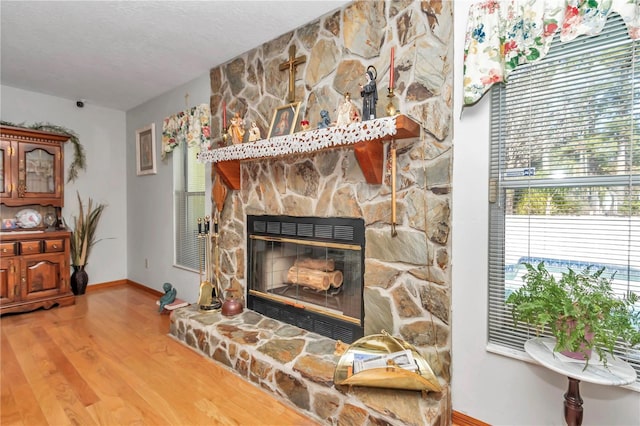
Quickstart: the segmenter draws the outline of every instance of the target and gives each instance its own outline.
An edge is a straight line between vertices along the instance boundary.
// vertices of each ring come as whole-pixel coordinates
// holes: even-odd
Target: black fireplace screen
[[[323,335],[350,343],[363,335],[363,299],[364,223],[361,219],[343,218],[321,218],[278,216],[248,216],[248,307],[265,315]]]

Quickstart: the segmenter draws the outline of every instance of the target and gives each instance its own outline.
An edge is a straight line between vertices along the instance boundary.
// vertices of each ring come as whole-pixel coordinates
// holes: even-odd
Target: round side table
[[[580,380],[597,384],[619,386],[633,383],[636,379],[636,372],[629,364],[607,354],[607,368],[596,358],[591,360],[587,368],[585,370],[585,361],[573,360],[553,351],[555,344],[555,339],[546,337],[536,337],[525,342],[525,351],[537,362],[548,369],[567,376],[569,381],[568,389],[564,396],[564,415],[568,426],[581,426],[583,415],[583,401],[580,396],[579,389]]]

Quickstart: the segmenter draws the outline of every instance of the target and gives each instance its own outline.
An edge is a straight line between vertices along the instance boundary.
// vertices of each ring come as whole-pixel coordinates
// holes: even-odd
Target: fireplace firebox
[[[363,319],[364,225],[363,219],[278,216],[251,216],[247,217],[248,288],[247,307],[267,316],[334,339],[351,343],[364,335]]]

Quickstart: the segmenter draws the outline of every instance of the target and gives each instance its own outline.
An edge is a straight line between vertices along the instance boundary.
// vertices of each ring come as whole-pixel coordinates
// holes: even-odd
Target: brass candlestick
[[[388,116],[393,116],[399,113],[399,112],[396,108],[393,103],[393,99],[395,95],[394,93],[394,89],[391,87],[388,88],[388,93],[387,97],[389,98],[389,102],[386,108],[386,112]]]
[[[229,127],[223,127],[222,132],[222,138],[223,144],[224,146],[228,146],[229,137],[228,128]]]

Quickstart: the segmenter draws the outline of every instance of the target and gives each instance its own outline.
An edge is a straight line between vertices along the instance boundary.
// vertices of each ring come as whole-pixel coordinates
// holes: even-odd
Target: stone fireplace
[[[266,316],[349,344],[364,335],[363,312],[364,224],[363,219],[277,216],[247,216],[247,271],[247,307]]]
[[[250,161],[241,164],[241,189],[232,193],[225,203],[221,223],[222,286],[245,296],[248,308],[241,314],[227,319],[218,313],[201,313],[194,309],[173,311],[171,334],[206,355],[236,371],[239,375],[328,424],[447,425],[450,420],[450,361],[448,265],[449,190],[442,178],[448,176],[448,161],[428,161],[430,168],[420,159],[427,149],[425,139],[397,140],[398,167],[402,172],[402,185],[398,193],[398,225],[394,235],[391,225],[391,194],[389,184],[372,185],[367,182],[351,148],[343,148],[306,155]],[[271,302],[270,290],[281,291],[283,276],[295,263],[294,252],[306,251],[305,258],[319,259],[338,258],[323,243],[309,251],[306,240],[299,241],[298,224],[304,235],[315,235],[315,224],[304,223],[310,216],[317,220],[322,233],[326,232],[326,221],[342,218],[361,221],[364,232],[361,329],[364,335],[376,334],[384,330],[407,341],[418,349],[440,381],[444,391],[424,394],[415,391],[357,387],[347,388],[333,384],[333,374],[340,356],[335,353],[336,338],[282,317],[288,314],[269,315],[270,306],[256,308],[256,299]],[[287,298],[281,305],[297,308],[304,319],[308,305],[322,305],[303,298]],[[268,265],[255,272],[252,259],[256,254],[269,259]],[[270,285],[256,292],[251,282],[254,273]],[[282,243],[283,221],[286,236],[293,246]],[[276,280],[264,278],[275,273],[281,277]],[[261,243],[254,253],[251,241]],[[335,312],[335,306],[328,305],[330,314]],[[281,293],[275,302],[283,302]],[[257,229],[258,238],[250,236]],[[276,266],[283,257],[286,263]]]
[[[390,47],[395,47],[395,106],[418,125],[417,137],[396,137],[393,142],[397,160],[396,191],[391,187],[391,140],[373,142],[380,148],[379,165],[368,167],[356,146],[339,146],[305,154],[297,153],[239,161],[220,219],[221,286],[243,296],[250,308],[233,319],[186,309],[172,320],[172,334],[209,357],[237,371],[239,375],[315,417],[332,424],[387,424],[444,425],[450,422],[450,371],[451,357],[450,320],[451,269],[450,254],[451,151],[453,2],[358,1],[256,48],[211,71],[212,134],[220,135],[222,101],[231,112],[239,111],[248,123],[255,121],[265,136],[274,110],[283,104],[288,88],[287,79],[279,69],[291,45],[296,45],[298,53],[307,55],[307,62],[299,66],[294,96],[302,102],[301,117],[315,125],[323,108],[333,113],[344,93],[359,93],[358,84],[368,65],[373,64],[378,69],[378,117],[384,117]],[[364,388],[342,389],[331,382],[338,356],[334,354],[336,339],[264,316],[257,307],[250,281],[252,248],[248,245],[250,230],[247,217],[273,216],[353,219],[362,221],[364,229],[361,316],[353,315],[364,336],[386,331],[414,345],[429,364],[445,390],[437,393]],[[372,183],[371,171],[382,178]],[[270,295],[268,288],[257,292]],[[313,253],[310,257],[321,258],[322,254]]]

